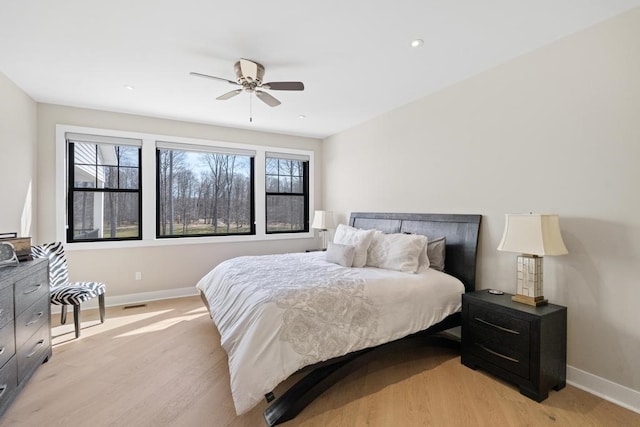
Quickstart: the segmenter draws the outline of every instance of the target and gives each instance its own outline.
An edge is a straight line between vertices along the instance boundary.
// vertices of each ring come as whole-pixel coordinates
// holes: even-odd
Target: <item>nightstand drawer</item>
[[[530,343],[530,325],[527,321],[500,313],[490,311],[481,306],[469,304],[470,323],[465,330],[470,347],[469,352],[499,367],[507,370],[525,379],[529,379]]]

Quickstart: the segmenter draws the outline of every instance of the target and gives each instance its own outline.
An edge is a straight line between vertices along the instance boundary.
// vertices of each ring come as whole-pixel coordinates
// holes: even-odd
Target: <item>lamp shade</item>
[[[506,214],[506,218],[504,232],[500,243],[497,249],[501,251],[513,252],[538,256],[563,255],[568,253],[563,241],[560,231],[558,215],[552,214]]]
[[[333,212],[319,210],[315,210],[313,221],[311,226],[313,229],[326,230],[331,228],[335,228],[335,225],[333,217]]]

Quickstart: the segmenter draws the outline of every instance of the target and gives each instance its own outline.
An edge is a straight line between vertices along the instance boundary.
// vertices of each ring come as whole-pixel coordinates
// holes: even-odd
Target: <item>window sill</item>
[[[69,243],[65,243],[65,250],[69,251],[82,250],[108,249],[171,246],[202,244],[237,243],[243,242],[248,243],[264,241],[291,240],[315,238],[312,231],[307,233],[277,234],[263,235],[259,236],[255,235],[245,236],[223,236],[201,237],[190,237],[151,239],[120,241],[77,242]]]

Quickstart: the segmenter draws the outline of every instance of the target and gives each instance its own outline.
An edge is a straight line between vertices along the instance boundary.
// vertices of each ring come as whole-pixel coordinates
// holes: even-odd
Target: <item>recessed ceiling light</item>
[[[422,46],[424,43],[425,42],[421,39],[416,39],[411,42],[411,47],[415,47],[414,48]]]
[[[305,119],[306,117],[306,115],[302,115],[302,114],[297,117],[300,119]]]
[[[128,90],[132,91],[136,88],[134,86],[128,85],[124,85],[124,88]]]

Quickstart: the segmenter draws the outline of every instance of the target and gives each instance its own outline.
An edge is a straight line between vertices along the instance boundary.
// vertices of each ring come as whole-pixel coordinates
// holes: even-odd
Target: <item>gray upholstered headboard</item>
[[[430,240],[445,236],[446,242],[445,271],[461,280],[464,284],[467,292],[475,291],[476,259],[481,215],[445,214],[377,213],[368,213],[356,212],[351,214],[349,224],[354,227],[364,229],[376,229],[386,233],[409,233],[426,235]]]

